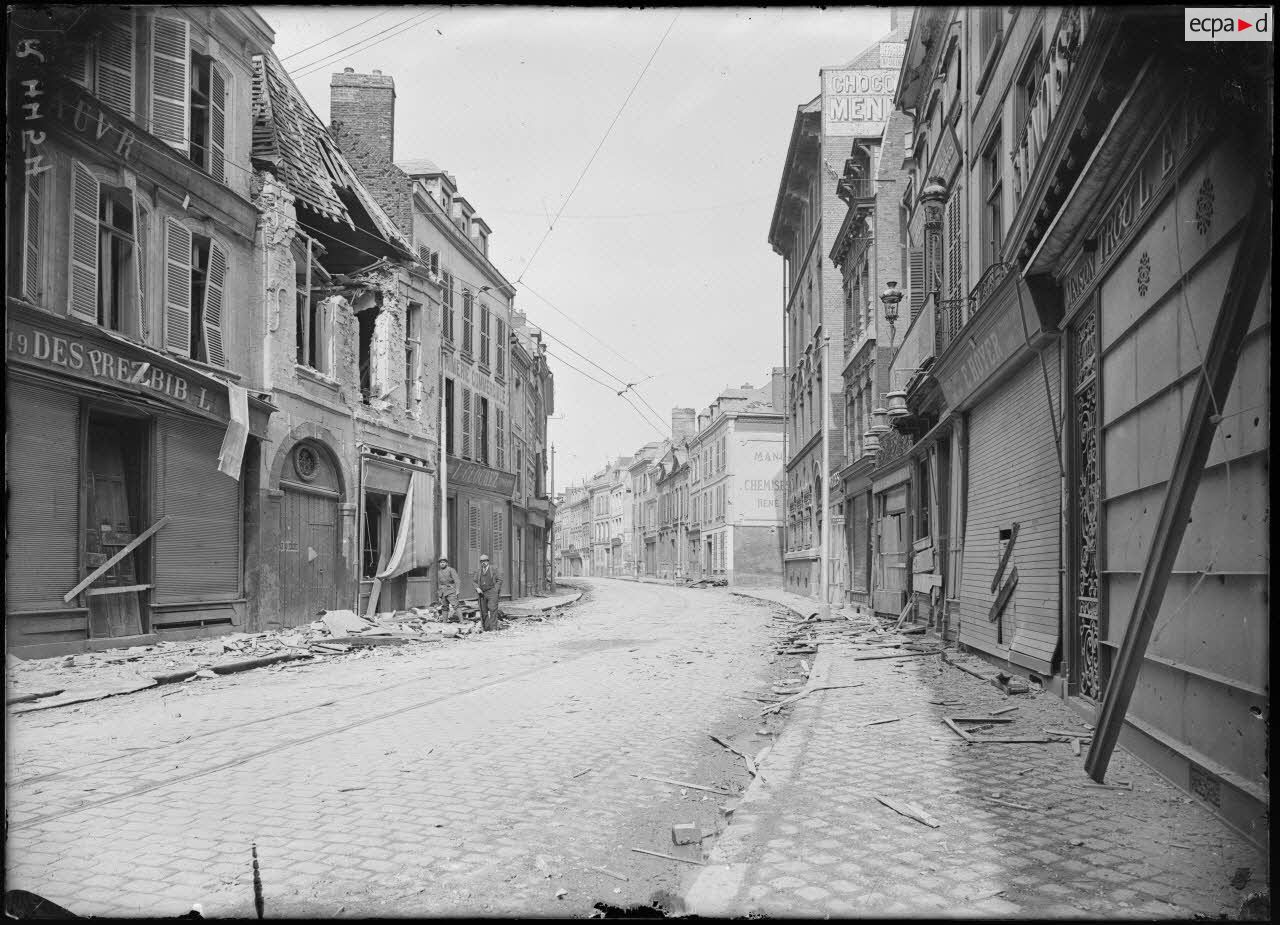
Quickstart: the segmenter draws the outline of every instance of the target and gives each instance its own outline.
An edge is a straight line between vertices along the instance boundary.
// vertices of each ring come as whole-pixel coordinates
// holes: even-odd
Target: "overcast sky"
[[[820,67],[846,63],[889,30],[888,8],[734,10],[730,8],[655,9],[334,6],[259,8],[276,33],[276,51],[321,119],[329,123],[329,76],[345,67],[394,76],[397,94],[395,160],[428,157],[456,177],[459,190],[493,229],[490,257],[511,282],[525,275],[515,303],[551,335],[624,381],[633,383],[662,420],[661,429],[614,394],[624,386],[553,339],[549,344],[556,383],[556,413],[549,425],[557,491],[598,471],[606,460],[668,435],[674,406],[705,408],[724,386],[762,385],[781,358],[782,261],[767,244],[768,229],[796,107],[818,95]],[[674,17],[676,22],[551,234],[525,273],[525,266]],[[565,365],[570,364],[615,387],[607,389]]]

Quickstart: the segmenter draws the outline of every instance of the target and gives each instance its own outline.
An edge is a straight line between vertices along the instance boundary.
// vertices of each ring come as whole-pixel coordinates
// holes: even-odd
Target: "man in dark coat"
[[[483,631],[495,630],[499,628],[498,615],[498,604],[502,579],[496,570],[491,567],[488,555],[482,553],[478,571],[473,574],[472,579],[477,591],[477,599],[481,620],[481,627]]]
[[[455,622],[459,619],[458,614],[458,597],[460,580],[457,571],[451,567],[447,558],[443,556],[439,559],[437,577],[438,600],[444,619],[448,622]]]

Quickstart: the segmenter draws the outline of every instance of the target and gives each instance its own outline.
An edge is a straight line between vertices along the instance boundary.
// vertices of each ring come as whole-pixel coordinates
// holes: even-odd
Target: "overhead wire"
[[[334,33],[300,50],[279,58],[283,62],[320,46],[338,37],[344,33],[348,33],[355,30],[380,17],[386,15],[389,10],[385,10],[353,26],[338,33]]]
[[[571,364],[564,359],[548,351],[549,355],[561,365],[578,373],[589,380],[602,386],[611,391],[615,391],[612,386]],[[641,412],[639,408],[632,403],[623,392],[614,392],[622,399],[639,415],[641,419],[661,435],[665,436],[660,428]]]
[[[642,80],[680,15],[678,11],[669,24],[621,105],[576,181],[525,265],[516,281],[520,283],[550,234],[558,220],[590,168],[632,96]]]
[[[586,328],[525,282],[516,281],[521,286],[559,314],[564,317],[599,343],[620,359],[627,363],[641,373],[646,373],[640,366],[621,354]]]
[[[386,29],[367,37],[313,62],[299,66],[297,70],[290,72],[290,76],[297,80],[315,73],[340,61],[347,52],[357,49],[362,52],[370,49],[390,39],[394,38],[435,18],[440,14],[430,16],[438,7],[413,16],[394,24]]]

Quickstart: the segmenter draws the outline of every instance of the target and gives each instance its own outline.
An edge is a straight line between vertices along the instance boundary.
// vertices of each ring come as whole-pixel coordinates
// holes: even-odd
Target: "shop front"
[[[480,555],[489,555],[491,566],[502,576],[502,594],[509,597],[513,584],[513,562],[511,548],[511,498],[517,481],[514,474],[448,455],[447,460],[448,519],[450,560],[461,578],[461,595],[465,598],[475,597],[476,590],[471,576],[478,570]]]
[[[942,354],[933,370],[950,409],[966,414],[967,461],[962,573],[959,590],[959,642],[1044,676],[1052,675],[1060,644],[1060,539],[1062,476],[1058,450],[1059,380],[1057,332],[1042,316],[1047,301],[1033,299],[1018,273],[997,268],[977,287],[984,292],[966,329],[967,335]],[[941,490],[933,476],[938,460],[931,456],[927,483],[934,492]]]
[[[6,634],[10,647],[31,657],[128,643],[130,639],[198,635],[205,627],[238,626],[247,618],[243,568],[244,495],[253,490],[254,463],[273,405],[248,395],[243,412],[234,411],[228,382],[92,325],[42,312],[10,299],[6,331],[8,432],[9,536],[6,575]],[[229,440],[227,456],[220,463],[228,428],[248,428],[247,446]]]
[[[431,578],[435,556],[434,542],[425,542],[437,532],[438,498],[434,470],[427,461],[366,445],[360,454],[360,533],[361,539],[359,612],[366,612],[375,587],[374,609],[379,612],[426,606],[432,602]]]

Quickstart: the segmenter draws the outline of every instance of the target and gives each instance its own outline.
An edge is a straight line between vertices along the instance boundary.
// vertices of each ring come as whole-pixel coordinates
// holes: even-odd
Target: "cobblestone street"
[[[846,646],[822,646],[811,684],[864,684],[816,693],[799,702],[732,822],[686,897],[689,911],[705,915],[896,916],[1175,918],[1236,916],[1246,896],[1268,892],[1269,858],[1189,797],[1123,750],[1117,750],[1107,781],[1132,782],[1133,791],[1093,788],[1067,742],[966,744],[942,723],[943,716],[980,716],[1010,707],[1013,720],[987,736],[1037,738],[1048,728],[1072,727],[1087,735],[1064,702],[1044,692],[1010,697],[937,657],[853,662]],[[939,825],[932,829],[879,803],[876,794],[921,807]],[[813,603],[776,591],[769,599],[790,599],[803,614]]]
[[[504,633],[417,649],[402,657],[360,658],[277,672],[259,671],[12,718],[9,725],[7,887],[31,890],[79,914],[158,915],[183,913],[199,901],[206,915],[253,915],[250,844],[258,844],[268,916],[420,914],[587,914],[597,900],[619,905],[650,902],[657,890],[676,892],[688,865],[631,852],[632,847],[697,858],[699,849],[671,845],[671,823],[693,821],[713,830],[722,796],[639,779],[643,774],[736,791],[748,780],[742,762],[710,742],[707,733],[755,732],[755,704],[742,699],[768,661],[770,611],[724,593],[595,580],[586,598],[556,621],[518,620]]]

